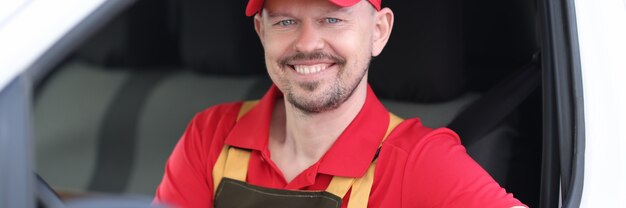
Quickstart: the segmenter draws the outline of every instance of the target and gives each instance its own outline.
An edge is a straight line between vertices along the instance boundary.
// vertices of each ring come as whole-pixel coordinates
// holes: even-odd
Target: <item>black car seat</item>
[[[534,1],[454,0],[437,1],[386,1],[386,5],[393,9],[396,19],[393,33],[388,45],[382,55],[374,60],[370,72],[370,80],[379,97],[384,98],[431,105],[438,116],[454,116],[440,126],[447,126],[458,133],[469,154],[504,187],[532,208],[538,202],[541,156],[541,113],[540,95],[541,71],[537,53],[539,49],[536,33],[536,6]],[[456,108],[445,108],[446,103],[457,102],[467,95],[478,97]],[[440,127],[429,123],[421,115],[426,124],[432,127]]]
[[[468,139],[463,141],[471,155],[503,186],[530,207],[538,206],[541,176],[542,120],[541,68],[539,37],[540,32],[538,21],[539,14],[536,1],[515,0],[511,1],[479,0],[464,1],[464,30],[466,42],[467,66],[470,89],[485,92],[483,99],[478,101],[475,106],[480,106],[484,109],[489,109],[489,113],[479,108],[468,109],[466,115],[475,114],[483,114],[480,120],[465,120],[464,129],[472,128],[472,131],[462,130],[460,126],[450,126]],[[482,138],[472,136],[473,132],[481,129],[472,127],[477,125],[490,126],[489,122],[495,122],[494,128],[484,131]],[[507,115],[501,108],[514,109]],[[460,118],[454,125],[461,123]],[[488,114],[497,114],[490,118]],[[518,107],[513,105],[519,103]]]

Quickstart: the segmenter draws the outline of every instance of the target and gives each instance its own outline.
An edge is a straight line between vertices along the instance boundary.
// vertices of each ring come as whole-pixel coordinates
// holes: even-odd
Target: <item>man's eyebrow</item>
[[[354,10],[354,8],[352,7],[342,7],[338,8],[330,8],[324,9],[323,8],[322,13],[329,14],[351,14]],[[269,18],[286,17],[293,17],[293,15],[289,14],[290,13],[271,11],[267,11],[268,16]]]
[[[343,13],[347,14],[351,14],[354,10],[354,8],[352,7],[341,7],[339,8],[328,8],[323,11],[324,13],[331,14]]]
[[[268,11],[267,13],[269,18],[285,17],[290,17],[293,16],[287,13],[277,12],[270,12]]]

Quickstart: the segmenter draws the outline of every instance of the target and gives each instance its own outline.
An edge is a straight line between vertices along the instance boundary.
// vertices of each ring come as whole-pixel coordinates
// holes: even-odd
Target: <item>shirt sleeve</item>
[[[163,178],[157,189],[154,201],[156,203],[162,203],[179,207],[212,207],[212,190],[208,189],[212,186],[211,176],[206,174],[206,163],[207,155],[203,147],[202,140],[202,136],[198,127],[198,123],[200,123],[200,116],[197,114],[191,122],[175,147],[166,164]]]
[[[403,207],[501,207],[526,206],[507,192],[478,164],[467,154],[457,135],[449,129],[437,129],[423,138],[410,152],[403,180],[402,201]]]

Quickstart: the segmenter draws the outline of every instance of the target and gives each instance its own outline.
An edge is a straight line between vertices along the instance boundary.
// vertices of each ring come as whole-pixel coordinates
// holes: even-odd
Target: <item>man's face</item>
[[[335,109],[348,99],[360,83],[366,83],[366,74],[371,57],[380,52],[372,53],[373,37],[375,29],[375,9],[366,1],[362,1],[351,7],[339,7],[325,0],[266,0],[263,11],[255,17],[255,26],[263,44],[265,52],[265,59],[269,75],[278,88],[282,91],[290,103],[305,113],[317,113]]]

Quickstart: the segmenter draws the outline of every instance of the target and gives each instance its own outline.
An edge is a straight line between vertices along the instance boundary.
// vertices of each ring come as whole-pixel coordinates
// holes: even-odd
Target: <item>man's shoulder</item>
[[[198,123],[206,123],[231,121],[234,122],[242,105],[245,101],[236,101],[234,102],[230,102],[218,104],[207,108],[197,113],[196,114],[193,119],[193,122]]]
[[[193,140],[209,145],[205,148],[212,149],[208,146],[223,146],[223,141],[235,125],[240,108],[245,101],[238,101],[236,102],[231,102],[215,105],[207,108],[195,114],[195,115],[191,120],[184,134],[183,138],[187,138],[187,140]]]
[[[408,153],[416,151],[429,143],[433,140],[438,140],[443,139],[455,143],[460,143],[459,137],[453,130],[446,128],[430,128],[423,125],[419,118],[412,118],[404,121],[397,127],[392,132],[389,136],[388,140],[386,143],[402,150]]]

